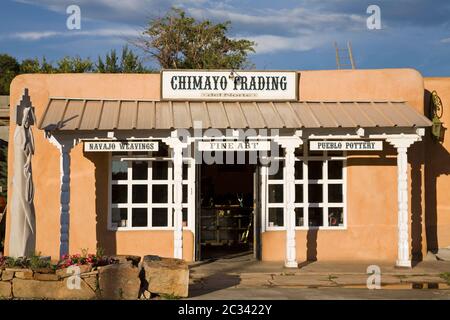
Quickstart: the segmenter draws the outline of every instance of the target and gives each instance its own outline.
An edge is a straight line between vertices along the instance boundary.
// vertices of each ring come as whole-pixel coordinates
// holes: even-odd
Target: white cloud
[[[445,39],[441,39],[440,42],[443,43],[450,43],[450,38],[443,38]]]
[[[269,35],[260,35],[256,36],[251,36],[247,38],[257,43],[256,50],[257,54],[273,53],[283,51],[307,51],[312,49],[327,42],[326,38],[312,37],[305,37],[301,36],[297,37],[289,37]]]
[[[8,35],[2,38],[9,38],[22,40],[27,41],[35,41],[47,38],[64,37],[78,37],[82,36],[95,37],[137,37],[140,33],[139,31],[129,27],[124,27],[120,28],[104,28],[88,30],[68,30],[63,32],[61,31],[41,31],[19,32]]]

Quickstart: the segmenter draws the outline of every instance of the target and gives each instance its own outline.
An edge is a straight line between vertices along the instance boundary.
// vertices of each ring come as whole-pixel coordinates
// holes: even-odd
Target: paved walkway
[[[250,289],[274,289],[278,290],[282,288],[297,289],[327,288],[332,289],[362,289],[367,291],[367,282],[368,278],[367,269],[369,265],[375,265],[379,267],[381,272],[380,282],[382,289],[404,290],[419,289],[446,291],[450,292],[449,279],[442,276],[443,272],[450,274],[450,262],[436,261],[427,261],[419,263],[410,269],[398,268],[390,264],[373,262],[355,263],[325,262],[302,263],[298,269],[292,269],[284,268],[280,262],[264,262],[256,261],[249,253],[207,262],[193,263],[190,267],[190,297],[218,294],[225,289],[237,289],[241,290]],[[251,294],[248,298],[255,298]]]

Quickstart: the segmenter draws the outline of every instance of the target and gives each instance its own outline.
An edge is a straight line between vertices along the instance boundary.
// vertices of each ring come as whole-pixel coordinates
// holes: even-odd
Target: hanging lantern
[[[443,114],[443,107],[442,102],[436,91],[431,92],[431,109],[433,117],[432,118],[432,129],[431,129],[433,137],[439,142],[443,142],[444,139],[445,129],[443,126],[443,122],[440,120]]]

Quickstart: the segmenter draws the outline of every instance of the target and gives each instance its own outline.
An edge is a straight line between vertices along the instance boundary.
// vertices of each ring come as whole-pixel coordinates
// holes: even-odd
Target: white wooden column
[[[396,263],[396,266],[401,267],[411,267],[411,262],[409,244],[409,219],[408,200],[409,196],[408,187],[408,171],[407,150],[414,142],[420,140],[419,135],[415,138],[388,138],[387,141],[397,149],[397,177],[398,199],[398,255]]]
[[[176,136],[173,132],[171,138],[163,139],[163,141],[172,148],[173,154],[172,153],[173,161],[173,170],[174,174],[173,181],[174,185],[173,204],[174,213],[173,217],[174,231],[174,258],[183,259],[183,235],[182,212],[182,176],[183,156],[182,154],[183,148],[187,147],[187,143],[182,143]]]
[[[303,143],[301,139],[295,135],[291,137],[280,137],[274,140],[285,149],[285,178],[284,176],[285,184],[285,194],[284,198],[286,234],[285,261],[285,267],[290,268],[297,268],[298,264],[296,254],[296,243],[295,220],[295,149]]]
[[[183,258],[183,236],[182,213],[182,153],[182,146],[177,144],[173,148],[174,180],[174,245],[174,257],[181,259]]]

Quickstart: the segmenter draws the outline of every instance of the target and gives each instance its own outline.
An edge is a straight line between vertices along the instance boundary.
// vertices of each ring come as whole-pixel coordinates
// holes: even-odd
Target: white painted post
[[[182,152],[182,148],[181,144],[175,144],[173,147],[174,181],[174,257],[181,259],[183,258],[183,237],[182,214]]]
[[[396,266],[401,267],[412,267],[411,262],[409,246],[409,238],[408,199],[409,195],[408,190],[408,173],[407,150],[414,142],[420,140],[420,135],[415,138],[388,138],[387,141],[397,149],[397,166],[398,200],[398,255],[396,263]]]
[[[298,264],[296,256],[296,243],[295,220],[295,149],[302,144],[302,140],[296,136],[291,137],[281,137],[274,140],[285,149],[285,191],[285,195],[284,200],[285,208],[286,242],[285,267],[290,268],[297,268]]]
[[[177,132],[174,130],[169,138],[162,139],[162,141],[172,148],[173,152],[173,168],[174,176],[173,181],[174,185],[173,204],[174,213],[173,217],[174,231],[174,258],[183,259],[183,235],[182,212],[182,176],[183,154],[182,155],[183,148],[187,147],[188,144],[180,141],[177,136]]]

